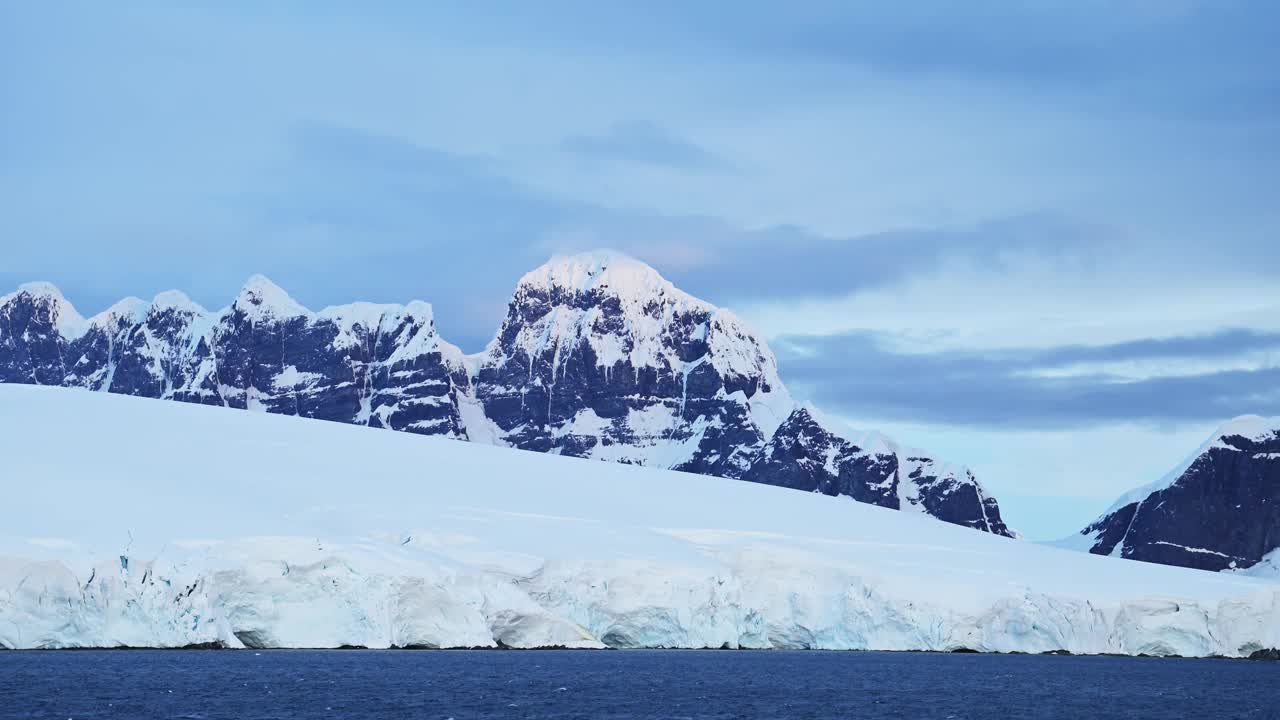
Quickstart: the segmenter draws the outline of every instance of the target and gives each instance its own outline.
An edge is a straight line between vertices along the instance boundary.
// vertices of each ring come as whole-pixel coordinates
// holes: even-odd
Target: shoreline
[[[811,649],[777,648],[662,648],[594,648],[561,646],[515,647],[505,646],[487,647],[483,646],[467,647],[392,646],[384,648],[373,648],[362,646],[315,647],[232,648],[219,641],[181,646],[87,646],[48,648],[16,648],[0,647],[0,653],[109,652],[149,651],[162,652],[190,652],[213,651],[240,652],[397,652],[544,652],[552,651],[575,652],[771,652],[836,653],[883,653],[906,654],[1009,656],[1110,657],[1169,660],[1214,660],[1280,662],[1280,649],[1268,648],[1257,650],[1247,656],[1210,655],[1200,656],[1107,653],[1074,653],[1063,650],[1046,651],[1037,653],[989,651],[960,648],[949,650]]]

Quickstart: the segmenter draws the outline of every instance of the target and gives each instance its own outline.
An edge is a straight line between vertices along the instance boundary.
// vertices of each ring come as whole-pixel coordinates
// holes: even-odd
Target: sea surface
[[[130,651],[0,652],[0,718],[254,719],[329,718],[922,718],[983,719],[1280,718],[1280,663],[1219,660],[857,652],[775,651]]]

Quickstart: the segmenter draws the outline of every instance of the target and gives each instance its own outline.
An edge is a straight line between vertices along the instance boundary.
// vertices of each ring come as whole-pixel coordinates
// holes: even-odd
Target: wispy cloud
[[[788,337],[774,343],[785,375],[797,386],[843,414],[895,420],[1010,429],[1073,428],[1120,422],[1184,423],[1216,421],[1243,413],[1280,414],[1280,333],[1226,330],[1203,336],[1142,340],[1091,347],[1071,346],[1044,349],[911,353],[891,350],[873,333],[858,333],[824,337]],[[1133,371],[1120,374],[1111,369],[1122,362]],[[1231,359],[1240,357],[1248,360],[1231,370]]]
[[[575,135],[564,139],[560,145],[566,151],[584,157],[600,160],[634,163],[683,170],[701,170],[730,171],[734,166],[728,160],[700,145],[680,137],[651,122],[628,122],[614,125],[603,133],[592,135]]]

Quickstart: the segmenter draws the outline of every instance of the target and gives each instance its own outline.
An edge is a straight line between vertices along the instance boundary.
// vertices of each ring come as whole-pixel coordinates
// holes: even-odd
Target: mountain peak
[[[1280,433],[1280,418],[1243,415],[1221,424],[1193,453],[1158,480],[1123,494],[1098,518],[1074,536],[1060,542],[1064,547],[1140,560],[1211,570],[1244,569],[1264,562],[1268,554],[1277,551],[1273,518],[1266,509],[1280,499],[1280,454],[1274,453]]]
[[[87,322],[54,284],[45,280],[21,284],[16,291],[0,297],[0,305],[4,305],[23,294],[35,300],[43,300],[49,304],[54,323],[60,335],[67,339],[72,339],[82,336],[87,330]]]
[[[107,309],[91,318],[89,322],[93,325],[102,325],[120,321],[138,323],[143,321],[150,306],[146,301],[133,296],[129,296],[117,302]]]
[[[157,294],[152,301],[152,307],[159,309],[172,309],[191,312],[196,315],[204,314],[206,310],[181,291],[175,290],[169,290]]]
[[[52,297],[61,300],[66,300],[58,287],[52,283],[47,281],[34,281],[19,285],[17,292],[26,294],[37,297]]]
[[[1237,436],[1252,440],[1258,440],[1267,439],[1280,431],[1280,417],[1269,418],[1257,415],[1242,415],[1228,421],[1218,428],[1213,437],[1214,441]]]
[[[235,300],[232,306],[252,315],[270,315],[281,317],[305,316],[312,314],[307,309],[297,302],[284,290],[264,275],[255,274],[246,281]]]
[[[557,348],[572,349],[582,340],[592,346],[597,365],[609,368],[623,361],[634,367],[680,367],[705,353],[706,361],[723,377],[738,380],[756,379],[770,388],[782,389],[776,374],[776,362],[766,343],[734,314],[680,290],[649,265],[618,251],[600,250],[577,254],[556,256],[521,278],[509,307],[509,315],[497,337],[485,351],[489,363],[501,361],[514,347],[500,347],[505,339],[531,357],[549,350],[556,358]],[[754,394],[754,384],[748,382],[747,398]]]
[[[572,265],[605,268],[609,266],[628,267],[654,272],[653,268],[647,264],[624,252],[608,248],[601,248],[582,252],[553,255],[543,266],[565,266]]]
[[[607,289],[622,297],[644,297],[666,294],[684,295],[651,266],[624,253],[606,249],[569,255],[556,255],[539,267],[524,275],[519,283],[521,287],[559,288],[582,292]]]
[[[852,444],[867,453],[875,455],[915,454],[901,447],[887,436],[877,431],[862,431],[854,428],[843,420],[830,415],[822,411],[811,402],[806,402],[797,410],[828,432]]]

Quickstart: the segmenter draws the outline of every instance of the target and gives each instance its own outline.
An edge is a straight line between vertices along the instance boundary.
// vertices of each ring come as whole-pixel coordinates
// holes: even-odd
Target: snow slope
[[[0,535],[0,643],[6,647],[167,646],[212,642],[233,646],[392,646],[765,647],[1104,652],[1234,656],[1280,645],[1280,586],[1263,580],[1124,561],[1030,544],[861,503],[727,479],[595,462],[332,423],[67,389],[0,385],[0,472],[6,512]]]

